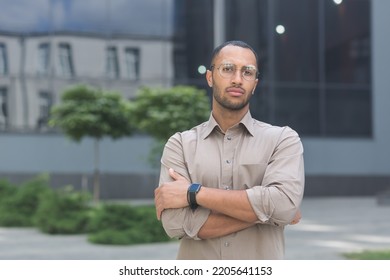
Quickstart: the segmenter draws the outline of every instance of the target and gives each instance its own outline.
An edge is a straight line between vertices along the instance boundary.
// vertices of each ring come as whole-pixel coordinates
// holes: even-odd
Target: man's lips
[[[230,87],[226,89],[226,93],[227,91],[230,95],[235,96],[242,96],[245,92],[246,91],[241,88],[235,87]]]

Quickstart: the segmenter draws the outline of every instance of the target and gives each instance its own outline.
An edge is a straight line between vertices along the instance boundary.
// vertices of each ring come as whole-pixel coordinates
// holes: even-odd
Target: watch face
[[[189,191],[192,192],[196,192],[196,193],[200,190],[201,184],[191,184]]]

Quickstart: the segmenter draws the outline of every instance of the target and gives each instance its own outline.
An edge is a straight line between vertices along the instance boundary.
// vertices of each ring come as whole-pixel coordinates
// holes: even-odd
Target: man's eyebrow
[[[242,67],[245,68],[250,68],[257,69],[256,66],[252,65],[246,65]]]
[[[221,65],[226,65],[226,64],[238,66],[234,63],[229,61],[223,61],[222,60]],[[243,65],[242,68],[253,68],[257,69],[258,68],[254,65],[250,64],[248,65]]]

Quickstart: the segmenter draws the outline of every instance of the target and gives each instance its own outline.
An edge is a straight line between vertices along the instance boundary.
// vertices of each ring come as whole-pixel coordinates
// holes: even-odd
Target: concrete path
[[[331,260],[343,259],[341,253],[346,252],[358,251],[366,249],[390,249],[390,206],[379,206],[374,197],[360,197],[356,198],[305,198],[302,207],[303,218],[299,224],[286,227],[286,259]],[[92,260],[165,259],[174,259],[179,245],[176,241],[164,243],[129,246],[96,245],[88,242],[86,235],[50,235],[44,234],[34,229],[6,228],[0,228],[0,259],[7,260]]]

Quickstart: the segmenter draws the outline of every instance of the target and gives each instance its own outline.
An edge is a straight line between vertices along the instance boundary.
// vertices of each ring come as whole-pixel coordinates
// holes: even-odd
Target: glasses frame
[[[220,76],[225,79],[229,79],[235,75],[235,73],[238,70],[236,65],[235,64],[227,63],[223,63],[216,67],[215,68],[215,64],[211,65],[210,69],[212,70],[217,69]],[[235,72],[231,74],[231,76],[224,76],[221,72],[220,68],[225,65],[230,65],[228,64],[234,65],[236,71]],[[240,70],[242,78],[247,81],[255,81],[259,76],[259,72],[256,68],[256,74],[255,74],[253,79],[248,79],[248,77],[244,76],[244,74],[243,69],[248,66],[242,66]]]

